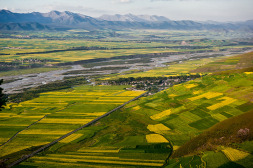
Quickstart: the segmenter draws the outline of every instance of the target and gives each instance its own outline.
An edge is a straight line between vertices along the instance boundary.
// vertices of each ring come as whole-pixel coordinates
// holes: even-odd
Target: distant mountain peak
[[[151,15],[134,15],[130,13],[123,15],[119,14],[113,15],[103,15],[97,19],[92,17],[77,13],[73,13],[68,11],[61,12],[56,10],[46,13],[35,12],[29,13],[15,13],[4,9],[0,11],[0,23],[2,23],[0,30],[9,30],[9,28],[15,30],[33,30],[41,30],[50,29],[45,26],[54,27],[58,30],[62,29],[79,28],[88,30],[103,29],[129,29],[127,28],[136,29],[160,29],[183,30],[223,30],[232,30],[253,31],[253,23],[252,21],[233,23],[223,23],[215,24],[215,22],[210,22],[201,23],[189,20],[174,21],[167,18],[163,16]],[[38,23],[42,25],[38,25]],[[16,24],[9,24],[14,23]]]
[[[151,15],[134,15],[130,13],[129,14],[121,15],[122,14],[108,15],[103,15],[98,19],[109,21],[122,21],[139,22],[160,22],[169,21],[171,20],[163,16]]]

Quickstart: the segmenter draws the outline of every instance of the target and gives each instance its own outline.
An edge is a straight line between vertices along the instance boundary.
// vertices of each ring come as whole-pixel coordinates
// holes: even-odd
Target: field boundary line
[[[38,153],[45,150],[47,148],[54,145],[55,144],[61,140],[64,139],[69,136],[84,128],[89,126],[95,123],[99,120],[107,116],[123,107],[133,101],[134,101],[147,94],[149,92],[146,92],[136,97],[121,105],[106,113],[101,116],[78,128],[70,132],[55,140],[50,143],[45,145],[31,153],[27,155],[25,155],[21,158],[10,164],[5,167],[9,168],[19,164],[27,159],[32,157]]]
[[[21,132],[28,129],[32,126],[36,124],[40,121],[46,117],[47,117],[48,114],[46,114],[46,115],[35,122],[31,124],[22,130],[21,130],[16,133],[10,138],[5,142],[2,144],[0,146],[1,148],[3,146],[12,140]]]

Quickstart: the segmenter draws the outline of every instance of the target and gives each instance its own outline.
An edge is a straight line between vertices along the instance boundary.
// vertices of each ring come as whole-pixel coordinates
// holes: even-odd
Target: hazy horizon
[[[225,22],[232,21],[244,21],[253,19],[253,14],[252,10],[253,2],[252,0],[240,0],[242,1],[234,0],[103,0],[95,0],[91,1],[87,0],[74,0],[70,1],[64,0],[46,0],[42,1],[34,0],[7,0],[9,1],[0,0],[0,8],[3,9],[9,10],[13,12],[20,13],[41,12],[45,13],[49,12],[53,10],[61,11],[69,11],[86,15],[93,17],[98,17],[105,14],[110,15],[119,14],[123,15],[127,14],[142,15],[153,15],[164,16],[172,20],[185,20],[206,21],[210,20],[215,21]]]

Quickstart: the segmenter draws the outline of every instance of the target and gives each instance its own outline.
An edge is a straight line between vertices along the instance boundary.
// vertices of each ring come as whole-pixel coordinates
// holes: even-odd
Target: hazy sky
[[[66,11],[70,11],[80,13],[91,16],[95,17],[100,16],[103,14],[126,14],[130,13],[134,14],[138,14],[159,15],[168,17],[169,19],[176,20],[190,19],[191,20],[204,20],[227,21],[253,20],[253,0],[0,0],[0,8],[10,10],[14,12],[31,12],[35,11],[40,12],[48,12],[52,10]]]

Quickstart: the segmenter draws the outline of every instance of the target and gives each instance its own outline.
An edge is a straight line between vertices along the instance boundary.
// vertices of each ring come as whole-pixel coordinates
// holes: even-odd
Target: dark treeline
[[[150,47],[141,47],[125,48],[120,48],[122,47],[114,48],[99,47],[93,46],[95,47],[88,47],[83,46],[79,47],[75,47],[67,49],[59,50],[54,50],[38,52],[32,52],[20,53],[16,53],[16,55],[33,54],[43,54],[52,53],[63,52],[70,51],[87,50],[111,50],[128,49],[137,49],[154,48],[162,48],[179,49],[208,49],[212,47],[213,46],[173,46],[165,47],[167,46]]]
[[[156,81],[173,80],[178,79],[176,80],[180,80],[193,79],[198,78],[202,76],[199,74],[195,74],[197,75],[182,75],[178,76],[162,77],[141,77],[133,78],[135,77],[124,78],[120,78],[116,80],[108,80],[108,83],[111,84],[119,85],[120,84],[129,84],[133,82],[143,82],[150,81],[148,82]]]
[[[133,78],[135,77],[124,78],[120,78],[116,80],[113,80],[101,81],[96,84],[109,85],[132,85],[133,87],[134,88],[140,90],[145,90],[150,92],[151,93],[155,93],[177,84],[185,82],[201,77],[201,75],[197,74],[195,75],[183,75],[179,76],[161,77],[141,77]]]
[[[157,53],[143,54],[139,54],[124,56],[119,56],[108,58],[100,58],[85,60],[76,61],[72,62],[60,63],[56,65],[62,66],[67,65],[74,65],[90,63],[106,61],[110,61],[118,59],[129,59],[144,58],[146,59],[156,57],[166,57],[172,55],[188,54],[201,53],[207,52],[211,52],[214,50],[201,50],[199,51],[194,51],[176,52],[171,52]],[[202,56],[198,58],[200,58],[211,57],[207,55],[208,56]],[[195,57],[193,58],[197,58],[199,57]]]

